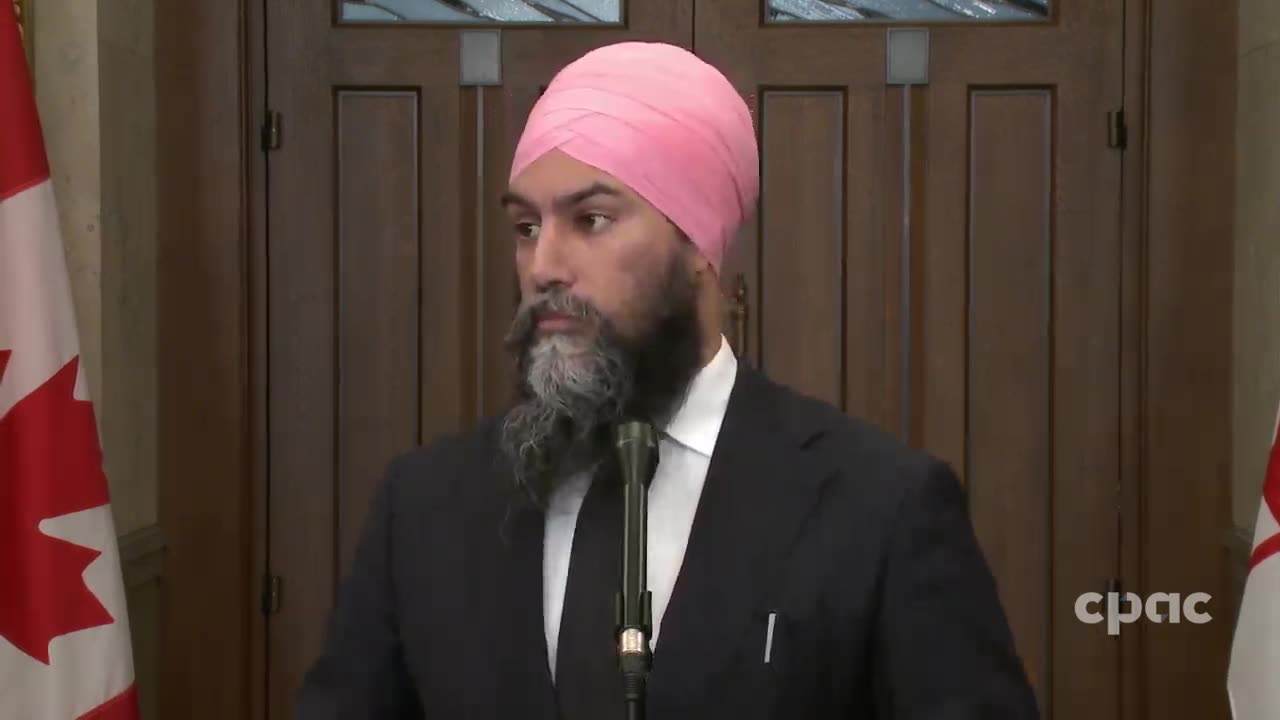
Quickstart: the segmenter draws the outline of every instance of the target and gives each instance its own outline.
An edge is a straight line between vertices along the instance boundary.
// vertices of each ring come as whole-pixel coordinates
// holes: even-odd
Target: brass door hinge
[[[274,150],[279,149],[281,142],[281,117],[280,113],[273,110],[268,110],[263,124],[261,130],[261,144],[264,151]]]
[[[1108,146],[1112,148],[1121,149],[1125,149],[1127,142],[1127,126],[1123,109],[1119,109],[1108,112],[1107,116],[1108,130]]]
[[[279,613],[281,602],[282,578],[277,575],[267,575],[264,579],[264,583],[262,597],[262,611],[264,615],[273,615]]]

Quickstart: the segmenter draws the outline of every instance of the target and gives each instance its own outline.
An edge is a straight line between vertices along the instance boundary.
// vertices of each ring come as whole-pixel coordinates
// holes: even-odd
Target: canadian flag
[[[1274,720],[1280,717],[1280,446],[1274,431],[1254,535],[1253,549],[1249,561],[1249,570],[1237,620],[1228,675],[1228,692],[1233,718],[1237,720]],[[1276,422],[1280,428],[1280,414]]]
[[[0,2],[0,717],[39,720],[137,720],[138,709],[122,574],[94,414],[80,364],[76,323],[53,190],[31,83],[12,2]]]

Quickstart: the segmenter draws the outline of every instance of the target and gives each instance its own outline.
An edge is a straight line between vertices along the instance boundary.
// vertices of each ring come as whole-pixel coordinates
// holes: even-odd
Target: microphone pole
[[[647,422],[631,420],[617,425],[615,439],[624,487],[623,580],[616,604],[619,669],[622,675],[627,720],[645,719],[646,683],[652,660],[649,645],[652,630],[651,595],[647,588],[646,552],[647,548],[647,492],[657,466],[658,454],[654,428]]]

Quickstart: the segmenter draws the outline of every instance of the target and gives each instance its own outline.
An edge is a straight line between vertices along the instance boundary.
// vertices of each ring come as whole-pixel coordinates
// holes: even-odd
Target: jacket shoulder
[[[820,457],[823,465],[833,470],[838,481],[899,496],[916,491],[931,478],[955,479],[955,472],[945,461],[923,449],[911,446],[895,434],[863,417],[845,412],[831,404],[770,380],[775,398],[775,407],[783,425],[790,427],[804,450]]]
[[[920,466],[941,461],[924,450],[910,446],[895,434],[859,415],[848,413],[829,403],[772,380],[764,379],[774,398],[775,413],[782,425],[788,428],[806,448],[813,448],[842,457],[852,457],[892,459],[907,465]]]
[[[443,432],[421,445],[394,456],[388,463],[385,480],[391,492],[398,500],[416,502],[442,500],[455,497],[466,488],[475,486],[477,481],[493,476],[499,458],[497,447],[498,418],[486,418],[472,428]]]

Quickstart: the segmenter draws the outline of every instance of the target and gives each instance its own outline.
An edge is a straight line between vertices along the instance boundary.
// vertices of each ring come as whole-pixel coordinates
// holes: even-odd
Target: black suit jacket
[[[901,445],[890,436],[740,366],[672,598],[664,617],[649,684],[648,717],[657,720],[711,720],[715,718],[1000,720],[1038,717],[1037,706],[1013,643],[996,586],[975,538],[960,485],[948,466]],[[307,675],[298,702],[298,720],[557,718],[542,620],[542,516],[536,507],[513,498],[496,449],[495,422],[474,431],[443,438],[392,463],[378,493],[350,574],[341,586],[322,654]],[[770,663],[763,662],[769,613],[776,613]]]

